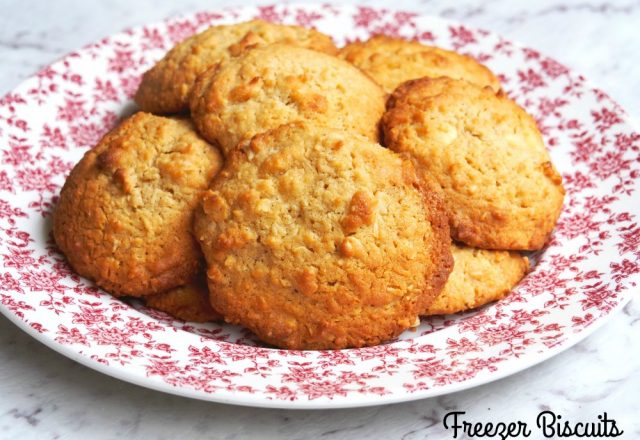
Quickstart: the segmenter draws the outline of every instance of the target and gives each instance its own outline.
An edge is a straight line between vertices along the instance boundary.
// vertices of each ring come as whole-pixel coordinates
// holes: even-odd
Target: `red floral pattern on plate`
[[[577,342],[629,300],[640,278],[640,236],[638,195],[640,184],[640,135],[630,128],[619,105],[558,62],[488,32],[418,14],[359,6],[290,5],[239,8],[182,17],[120,33],[84,48],[47,67],[0,100],[0,290],[0,311],[47,345],[83,363],[111,375],[152,388],[201,399],[258,406],[300,407],[331,407],[369,405],[434,396],[496,379],[530,366]],[[130,100],[143,72],[178,40],[211,25],[257,18],[316,27],[334,36],[338,44],[383,32],[459,50],[483,61],[499,75],[507,92],[535,116],[566,184],[568,198],[550,246],[533,256],[537,265],[506,300],[469,313],[425,319],[415,332],[406,332],[399,340],[375,347],[350,350],[310,352],[263,348],[245,329],[226,325],[183,323],[132,301],[130,305],[111,297],[71,271],[50,238],[50,216],[60,188],[73,164],[111,127],[134,110]]]

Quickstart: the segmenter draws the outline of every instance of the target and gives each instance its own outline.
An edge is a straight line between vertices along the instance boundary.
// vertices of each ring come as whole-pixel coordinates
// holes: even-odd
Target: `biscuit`
[[[552,163],[534,119],[514,102],[505,96],[460,80],[446,78],[430,79],[425,78],[407,82],[398,88],[388,100],[389,111],[383,117],[382,125],[386,145],[395,151],[410,153],[416,162],[416,167],[433,186],[441,189],[449,213],[452,238],[477,248],[511,250],[533,250],[542,248],[550,236],[562,208],[564,193],[561,177]]]
[[[219,151],[200,138],[188,120],[164,118],[140,112],[135,114],[105,136],[96,147],[86,153],[70,174],[61,192],[54,216],[53,229],[55,241],[77,273],[93,280],[101,287],[115,295],[139,296],[162,292],[190,281],[199,269],[202,258],[197,243],[191,234],[193,212],[210,181],[223,164]]]
[[[326,125],[347,131],[359,133],[377,141],[378,137],[378,124],[384,110],[386,96],[379,86],[351,64],[332,56],[302,48],[278,44],[253,49],[206,72],[199,77],[193,91],[191,101],[191,113],[197,128],[206,139],[219,144],[225,154],[242,141],[282,124],[302,120],[310,120],[319,125]]]
[[[160,114],[176,113],[188,110],[188,101],[191,90],[197,76],[213,65],[241,53],[244,49],[278,42],[305,47],[335,55],[337,50],[330,37],[315,30],[296,26],[273,24],[260,19],[231,25],[214,26],[179,43],[166,54],[164,58],[145,73],[135,96],[135,100],[142,110]]]
[[[432,194],[424,191],[409,161],[359,135],[300,122],[280,127],[255,137],[232,151],[225,166],[203,198],[202,209],[196,212],[195,232],[207,260],[207,273],[212,305],[231,323],[244,325],[269,344],[289,349],[336,349],[374,345],[394,337],[416,323],[419,308],[427,306],[441,289],[451,269],[450,241],[445,215],[434,206]]]
[[[456,313],[476,308],[491,302],[504,298],[528,271],[529,265],[528,258],[516,252],[508,251],[482,250],[461,245],[452,244],[452,252],[454,263],[454,267],[443,289],[423,315],[449,314]]]
[[[443,76],[465,80],[483,87],[488,86],[497,92],[500,88],[500,82],[489,69],[471,57],[451,51],[424,45],[418,42],[378,35],[364,42],[355,42],[347,45],[339,51],[339,56],[355,65],[375,79],[389,94],[402,83],[408,80],[424,77],[434,78]]]
[[[191,282],[183,286],[177,287],[161,293],[145,296],[144,299],[147,306],[164,312],[183,321],[198,322],[203,322],[216,321],[222,319],[220,315],[212,308],[209,299],[209,294],[206,282],[206,278],[203,273],[202,276],[198,276]]]

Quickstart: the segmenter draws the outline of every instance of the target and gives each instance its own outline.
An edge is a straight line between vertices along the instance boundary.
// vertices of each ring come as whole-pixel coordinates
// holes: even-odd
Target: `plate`
[[[33,76],[0,100],[0,256],[0,311],[29,334],[60,353],[101,372],[148,388],[199,399],[252,406],[302,408],[354,407],[411,400],[448,393],[492,381],[541,362],[581,340],[626,304],[640,279],[640,203],[640,135],[630,127],[622,109],[605,94],[555,60],[492,33],[417,13],[356,6],[308,5],[283,5],[239,8],[200,13],[128,30],[72,53]],[[176,42],[208,26],[256,18],[315,27],[333,36],[338,44],[379,33],[410,38],[471,54],[500,75],[506,92],[536,117],[555,163],[563,175],[567,193],[564,209],[549,247],[535,255],[535,267],[510,296],[500,302],[469,313],[424,319],[416,332],[407,331],[397,340],[377,347],[335,351],[289,351],[261,347],[244,329],[227,325],[184,323],[135,303],[120,302],[73,273],[51,239],[51,213],[64,178],[79,159],[120,118],[135,111],[131,99],[142,74]]]

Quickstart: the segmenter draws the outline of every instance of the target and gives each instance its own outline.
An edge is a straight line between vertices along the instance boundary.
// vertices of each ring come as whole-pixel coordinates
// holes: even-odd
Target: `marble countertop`
[[[469,421],[526,421],[532,426],[538,413],[548,408],[572,421],[593,421],[605,411],[625,432],[621,439],[640,439],[640,301],[635,300],[592,336],[549,361],[502,380],[462,392],[414,402],[360,409],[301,411],[245,408],[190,400],[141,388],[94,372],[46,348],[0,316],[0,439],[162,439],[329,438],[447,439],[453,436],[442,428],[442,418],[448,411],[466,411]],[[515,2],[504,0],[465,0],[454,2],[442,0],[382,0],[366,4],[421,11],[489,29],[551,55],[591,79],[622,105],[636,125],[640,127],[640,40],[637,29],[640,18],[640,0]],[[0,0],[0,95],[6,93],[38,69],[74,49],[129,26],[155,21],[172,15],[233,4],[229,1],[209,0],[168,1],[164,0],[82,2],[78,0],[59,0],[55,2]],[[273,1],[247,1],[243,3],[269,3]]]

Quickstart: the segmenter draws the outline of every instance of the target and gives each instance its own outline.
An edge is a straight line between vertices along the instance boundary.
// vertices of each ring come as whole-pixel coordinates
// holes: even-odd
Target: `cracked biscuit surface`
[[[452,238],[478,248],[510,250],[534,250],[543,247],[551,234],[561,210],[564,194],[561,177],[552,163],[534,119],[514,102],[505,96],[463,81],[445,78],[431,79],[425,78],[406,82],[396,90],[387,103],[389,109],[382,119],[385,144],[394,151],[411,153],[416,163],[416,167],[435,188],[440,188],[448,211]]]
[[[384,111],[386,94],[376,83],[351,64],[332,56],[303,48],[278,44],[250,50],[206,72],[199,77],[191,97],[191,113],[197,128],[205,138],[220,145],[225,154],[242,141],[285,123],[308,120],[318,125],[325,125],[361,134],[377,142],[378,136],[378,123]]]
[[[55,240],[76,272],[95,281],[98,285],[114,295],[141,296],[165,291],[190,281],[199,269],[202,257],[191,233],[194,210],[210,181],[222,166],[222,156],[218,150],[199,137],[188,120],[164,118],[140,112],[128,119],[105,136],[96,147],[86,153],[67,178],[54,214],[53,231]]]
[[[402,83],[408,80],[425,77],[435,78],[443,76],[465,80],[483,87],[487,86],[496,91],[500,90],[500,84],[497,78],[488,68],[469,56],[435,47],[424,45],[418,42],[378,35],[373,37],[366,41],[350,43],[340,50],[339,56],[355,65],[375,79],[389,94]]]
[[[443,289],[422,315],[451,314],[473,309],[494,301],[504,298],[528,271],[529,265],[528,259],[517,252],[509,251],[483,250],[458,244],[452,244],[452,253],[454,261],[454,267]]]
[[[389,340],[415,324],[419,310],[433,300],[444,284],[452,266],[447,220],[418,180],[410,162],[361,136],[298,122],[282,126],[255,137],[231,152],[224,167],[203,197],[202,208],[196,212],[195,232],[207,260],[207,272],[212,305],[230,322],[246,326],[265,342],[284,348],[299,349],[335,349],[373,345]]]
[[[335,55],[337,50],[330,37],[315,30],[296,26],[275,24],[259,20],[252,21],[228,25],[213,26],[202,32],[187,38],[175,46],[155,65],[145,73],[135,96],[135,100],[142,110],[160,114],[176,113],[188,110],[188,102],[192,87],[197,77],[208,68],[222,61],[239,54],[246,49],[278,42],[305,47]]]

